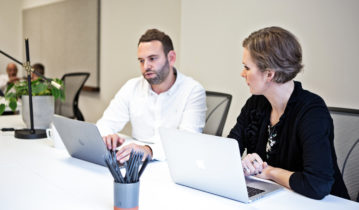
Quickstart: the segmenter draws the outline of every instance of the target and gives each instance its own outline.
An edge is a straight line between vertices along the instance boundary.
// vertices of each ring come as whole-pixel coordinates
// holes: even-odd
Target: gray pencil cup
[[[122,183],[114,182],[114,210],[138,210],[139,200],[139,182],[133,183]]]

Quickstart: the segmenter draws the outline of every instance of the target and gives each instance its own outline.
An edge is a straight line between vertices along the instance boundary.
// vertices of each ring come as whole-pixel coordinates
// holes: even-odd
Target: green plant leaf
[[[52,87],[51,90],[51,92],[55,99],[56,99],[60,98],[63,102],[65,98],[64,88],[64,84],[63,81],[57,78],[56,78],[52,80],[61,85],[61,88],[59,89],[55,88],[57,87]]]
[[[19,98],[23,95],[28,95],[28,86],[26,81],[22,81],[18,83],[15,83],[17,84],[13,87],[15,88],[16,96],[18,98]]]
[[[64,84],[62,80],[56,78],[53,80],[62,86],[62,88],[61,89],[57,89],[51,85],[48,81],[45,81],[41,79],[37,79],[37,80],[31,82],[31,87],[33,96],[52,95],[53,95],[55,99],[60,98],[63,102],[65,98],[64,85]],[[29,95],[28,90],[28,85],[27,81],[22,81],[12,84],[10,84],[7,89],[5,95],[5,100],[9,101],[8,106],[9,106],[11,110],[16,111],[17,105],[17,99],[22,97],[20,96],[25,95]],[[0,108],[0,112],[3,108],[5,110],[6,105],[4,103]],[[0,115],[4,112],[3,110]]]
[[[60,97],[62,101],[65,101],[66,98],[65,93],[65,88],[64,86],[61,92],[61,97]]]
[[[5,93],[6,94],[7,93],[13,88],[14,84],[15,83],[10,83],[7,87]]]
[[[53,95],[55,99],[59,98],[61,93],[59,92],[61,91],[56,88],[52,88],[51,90],[52,94]]]
[[[15,112],[17,107],[17,100],[14,98],[10,98],[9,105],[10,109]]]
[[[33,83],[32,86],[32,93],[34,96],[49,95],[50,95],[50,93],[52,92],[48,91],[48,85],[44,83],[40,82],[38,83]]]
[[[2,115],[5,110],[5,104],[0,104],[0,115]]]
[[[16,98],[16,93],[12,92],[8,92],[5,96],[6,101],[7,100],[10,100],[10,98]]]

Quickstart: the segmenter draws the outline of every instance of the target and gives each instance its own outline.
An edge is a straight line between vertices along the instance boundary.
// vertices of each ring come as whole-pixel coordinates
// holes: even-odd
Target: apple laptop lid
[[[193,133],[169,128],[159,128],[160,135],[172,179],[175,183],[211,193],[242,202],[247,203],[260,198],[267,194],[283,187],[274,183],[260,180],[256,178],[246,178],[243,172],[239,147],[237,141],[233,139],[197,133]]]
[[[54,115],[53,122],[68,152],[72,157],[76,158],[97,164],[107,166],[104,160],[104,156],[108,151],[96,126],[96,125],[89,123],[81,121],[71,119],[56,115]]]

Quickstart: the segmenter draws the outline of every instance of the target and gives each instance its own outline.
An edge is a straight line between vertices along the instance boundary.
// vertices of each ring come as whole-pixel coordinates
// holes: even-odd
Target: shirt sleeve
[[[330,193],[334,180],[334,170],[332,160],[330,138],[332,126],[332,122],[330,117],[323,107],[316,107],[308,111],[304,115],[299,124],[298,131],[302,151],[303,165],[303,171],[298,171],[293,173],[290,178],[289,181],[290,186],[294,191],[314,199],[321,199]]]
[[[206,110],[207,110],[206,103],[206,96],[204,88],[200,85],[199,84],[195,85],[191,92],[191,93],[187,99],[186,105],[183,114],[182,119],[178,127],[179,129],[194,132],[202,132],[203,129],[205,124]]]
[[[118,92],[115,96],[111,101],[109,106],[108,106],[104,112],[103,116],[98,120],[96,124],[102,136],[104,136],[115,133],[120,132],[129,120],[129,104],[131,92],[132,91],[129,83],[126,83]]]
[[[0,89],[5,93],[6,90],[5,89],[6,86],[8,81],[8,77],[5,75],[0,75]]]

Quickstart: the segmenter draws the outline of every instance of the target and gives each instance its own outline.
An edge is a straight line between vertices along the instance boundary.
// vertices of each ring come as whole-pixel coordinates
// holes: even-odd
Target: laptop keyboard
[[[260,193],[264,192],[264,190],[259,189],[247,186],[248,196],[251,197]]]

